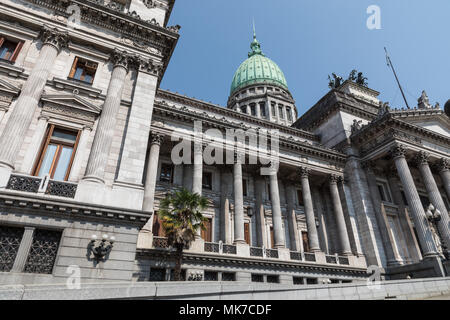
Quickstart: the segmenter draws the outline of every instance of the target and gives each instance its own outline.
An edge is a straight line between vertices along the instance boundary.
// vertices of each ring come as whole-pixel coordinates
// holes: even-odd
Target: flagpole
[[[410,108],[403,90],[401,86],[400,82],[397,75],[391,60],[388,54],[386,47],[384,47],[384,49],[386,53],[386,57],[388,66],[391,67],[392,70],[396,79],[397,83],[399,87],[404,100],[406,105],[409,110]]]

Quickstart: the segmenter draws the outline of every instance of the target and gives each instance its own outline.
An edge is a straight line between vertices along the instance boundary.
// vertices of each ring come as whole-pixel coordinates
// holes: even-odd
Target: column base
[[[393,266],[399,266],[404,265],[404,262],[403,261],[395,260],[390,260],[392,261],[387,261],[387,265],[388,267]]]
[[[0,189],[5,189],[7,185],[11,174],[13,170],[12,168],[8,167],[1,166],[1,163],[0,165]]]
[[[242,242],[235,242],[234,245],[236,245],[236,249],[238,257],[239,256],[246,257],[250,257],[250,247],[244,240],[243,244]]]
[[[101,184],[105,184],[105,180],[96,176],[86,176],[82,178],[82,181],[93,182],[91,183]]]

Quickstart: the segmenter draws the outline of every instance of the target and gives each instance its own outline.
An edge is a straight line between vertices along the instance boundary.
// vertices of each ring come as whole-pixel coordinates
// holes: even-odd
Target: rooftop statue
[[[429,102],[429,99],[425,91],[424,89],[421,96],[418,100],[418,108],[421,109],[428,109],[432,108],[432,106]]]

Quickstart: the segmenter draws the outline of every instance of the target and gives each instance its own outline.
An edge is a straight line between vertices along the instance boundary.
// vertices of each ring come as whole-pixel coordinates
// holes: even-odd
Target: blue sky
[[[328,90],[327,76],[334,72],[346,78],[352,69],[360,70],[368,77],[369,87],[381,92],[379,99],[390,102],[391,107],[405,107],[391,70],[387,67],[383,46],[388,49],[410,105],[415,106],[423,88],[427,91],[431,103],[439,102],[442,107],[450,97],[450,41],[448,36],[450,28],[450,0],[444,0],[283,0],[177,0],[169,24],[182,26],[180,39],[162,83],[160,87],[225,106],[233,76],[240,64],[246,59],[252,37],[252,20],[255,19],[257,35],[264,53],[278,64],[285,74],[290,90],[294,97],[300,115],[317,102]],[[381,30],[369,30],[366,26],[368,15],[366,11],[369,5],[378,5],[381,9]]]

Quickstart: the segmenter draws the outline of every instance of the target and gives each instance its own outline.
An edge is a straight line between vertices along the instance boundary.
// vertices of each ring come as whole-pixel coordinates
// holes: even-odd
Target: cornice
[[[188,97],[162,89],[158,89],[157,94],[157,98],[170,100],[176,102],[203,110],[210,111],[239,120],[248,122],[267,129],[276,129],[287,134],[293,134],[293,135],[317,142],[321,141],[318,136],[310,132],[295,128],[285,126],[274,123],[273,122],[249,116],[222,106],[209,103],[193,98]]]
[[[117,224],[134,225],[142,227],[151,216],[149,212],[94,205],[67,200],[62,200],[49,196],[42,197],[36,195],[26,194],[22,192],[10,191],[0,191],[0,208],[4,208],[8,213],[11,210],[15,210],[19,213],[28,213],[36,215],[42,215],[68,219],[98,221]]]

